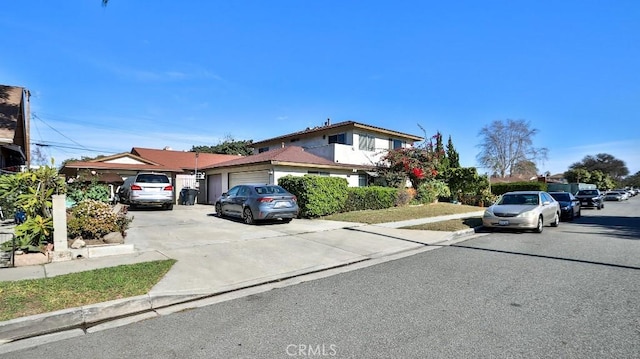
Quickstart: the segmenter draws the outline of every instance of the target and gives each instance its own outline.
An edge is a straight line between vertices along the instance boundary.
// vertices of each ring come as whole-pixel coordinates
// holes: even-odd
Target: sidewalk
[[[173,258],[178,261],[167,274],[145,295],[21,318],[0,323],[0,354],[68,337],[73,337],[173,312],[210,304],[261,291],[348,271],[437,248],[448,241],[475,233],[472,229],[458,232],[418,231],[398,228],[424,223],[483,215],[482,211],[448,216],[374,225],[320,220],[296,220],[286,225],[258,226],[247,232],[244,224],[222,219],[211,233],[211,219],[206,212],[212,209],[195,207],[175,210],[173,217],[180,223],[167,230],[153,226],[130,229],[127,239],[135,245],[136,251],[131,254],[57,262],[40,265],[0,269],[0,281],[42,278],[112,266]],[[154,215],[141,212],[135,216]]]

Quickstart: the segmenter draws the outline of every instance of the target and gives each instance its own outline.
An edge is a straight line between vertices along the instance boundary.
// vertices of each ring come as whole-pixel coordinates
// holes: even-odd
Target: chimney
[[[325,123],[325,126],[329,126],[331,123],[330,117],[329,119],[328,117]]]

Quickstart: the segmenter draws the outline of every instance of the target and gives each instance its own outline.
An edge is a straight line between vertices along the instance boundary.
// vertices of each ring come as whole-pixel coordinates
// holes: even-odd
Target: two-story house
[[[288,175],[303,175],[307,174],[345,178],[350,186],[355,187],[368,185],[375,174],[375,169],[381,158],[388,150],[412,146],[414,142],[423,140],[422,137],[351,121],[332,124],[328,120],[321,126],[310,128],[297,132],[252,143],[255,149],[253,155],[240,158],[206,167],[201,170],[207,174],[206,184],[207,202],[212,204],[224,192],[237,184],[256,183],[277,184],[279,178]]]

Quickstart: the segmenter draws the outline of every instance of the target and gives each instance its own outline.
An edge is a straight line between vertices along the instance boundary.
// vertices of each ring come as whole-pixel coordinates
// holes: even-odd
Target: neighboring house
[[[273,149],[256,154],[209,166],[202,169],[206,174],[206,203],[213,204],[220,195],[235,185],[251,183],[277,184],[279,178],[288,175],[294,175],[301,176],[306,174],[346,178],[349,186],[355,187],[367,185],[368,177],[376,167],[370,166],[337,163],[316,155],[298,146],[287,146]]]
[[[375,166],[389,149],[412,147],[415,142],[425,140],[421,137],[352,121],[340,122],[333,125],[328,119],[323,126],[308,128],[302,131],[260,141],[253,143],[255,154],[288,146],[298,146],[304,148],[308,152],[337,163],[353,164]]]
[[[130,153],[125,153],[90,161],[67,163],[61,172],[73,177],[78,176],[80,172],[102,173],[106,172],[117,173],[124,177],[140,171],[152,171],[165,173],[171,176],[177,195],[183,187],[199,188],[198,203],[213,204],[220,195],[235,185],[246,183],[260,183],[277,184],[280,177],[288,175],[310,175],[331,176],[345,178],[349,186],[356,187],[370,184],[375,173],[375,169],[382,156],[390,149],[412,147],[414,142],[424,140],[421,137],[351,121],[332,124],[328,120],[321,126],[253,143],[254,147],[254,155],[242,157],[231,155],[225,155],[152,149],[133,147]],[[205,175],[204,181],[194,182],[197,173],[200,180]]]
[[[183,187],[197,187],[195,180],[195,172],[198,166],[203,165],[207,166],[237,158],[239,156],[201,153],[196,156],[196,152],[174,151],[167,148],[162,150],[134,147],[130,153],[122,153],[87,161],[78,161],[66,163],[59,171],[69,179],[80,179],[85,181],[92,178],[116,186],[119,178],[123,180],[130,176],[140,172],[153,172],[164,173],[170,177],[177,197]]]
[[[19,172],[24,165],[28,167],[30,160],[29,130],[30,108],[30,92],[24,88],[20,87],[0,85],[0,170],[12,172]]]

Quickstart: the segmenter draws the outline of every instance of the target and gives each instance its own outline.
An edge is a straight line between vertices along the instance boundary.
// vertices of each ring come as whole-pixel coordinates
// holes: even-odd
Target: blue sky
[[[588,154],[608,153],[625,162],[632,175],[640,169],[640,1],[514,1],[416,1],[286,0],[266,1],[112,0],[105,9],[98,0],[25,0],[6,2],[0,14],[0,27],[5,46],[0,61],[0,84],[28,87],[32,94],[31,142],[51,144],[41,149],[58,164],[64,159],[129,152],[132,147],[191,149],[192,145],[215,145],[230,136],[237,140],[260,140],[320,125],[329,117],[334,122],[350,120],[422,136],[440,131],[446,139],[451,136],[463,166],[476,166],[480,129],[495,120],[524,119],[540,132],[533,138],[534,146],[549,148],[549,160],[537,164],[541,172],[559,173]]]

